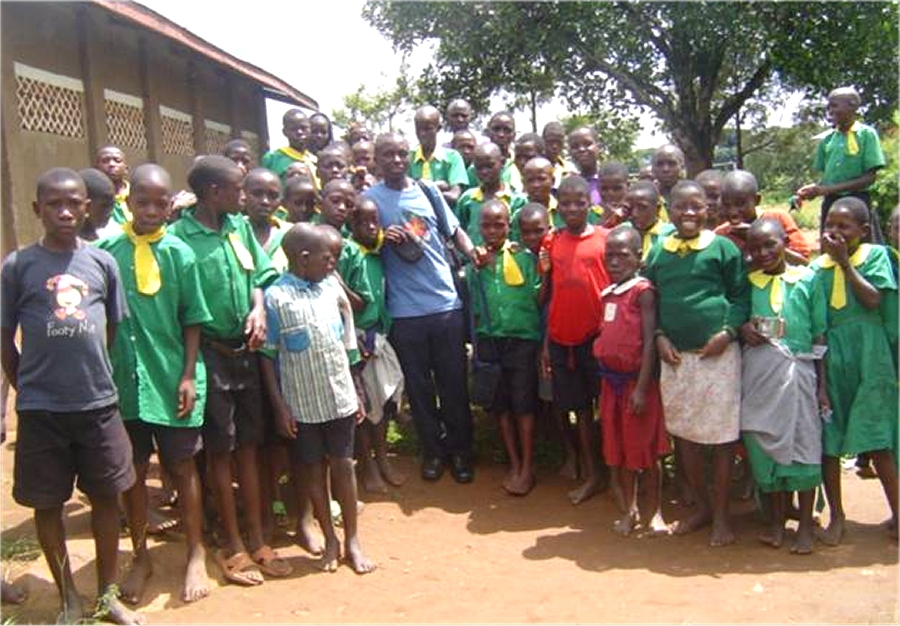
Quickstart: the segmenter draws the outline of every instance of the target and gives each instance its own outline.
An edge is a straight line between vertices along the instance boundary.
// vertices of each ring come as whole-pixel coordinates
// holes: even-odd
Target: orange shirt
[[[787,248],[809,260],[812,252],[810,245],[806,238],[793,219],[787,212],[776,210],[757,210],[757,218],[764,218],[776,220],[781,224],[787,236]],[[731,234],[731,224],[727,222],[716,227],[714,232],[730,239],[743,252],[746,241]]]

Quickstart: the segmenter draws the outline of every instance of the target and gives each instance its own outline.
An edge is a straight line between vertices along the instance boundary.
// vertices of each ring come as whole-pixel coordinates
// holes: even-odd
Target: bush
[[[872,205],[878,212],[883,228],[887,226],[891,212],[898,204],[898,177],[900,173],[898,169],[898,125],[900,125],[900,113],[895,112],[893,116],[893,122],[887,129],[883,130],[881,137],[882,148],[886,158],[886,166],[878,172],[876,180],[871,189]]]

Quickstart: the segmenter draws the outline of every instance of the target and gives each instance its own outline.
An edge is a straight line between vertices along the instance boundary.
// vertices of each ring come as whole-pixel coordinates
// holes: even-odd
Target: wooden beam
[[[21,131],[17,108],[16,81],[14,67],[15,58],[11,49],[11,37],[0,37],[0,90],[5,95],[0,101],[0,163],[0,227],[0,253],[4,257],[18,247],[19,236],[17,230],[18,217],[16,213],[16,206],[25,204],[24,168],[20,160],[11,160],[9,154],[21,154]],[[9,3],[0,3],[0,19],[6,24],[16,23],[9,16]]]
[[[162,146],[162,136],[159,103],[150,73],[150,69],[147,38],[141,34],[138,39],[138,61],[141,89],[141,96],[143,100],[145,127],[148,160],[152,162],[158,162],[163,151]]]
[[[199,155],[206,154],[205,127],[205,121],[200,93],[201,90],[199,84],[197,66],[196,62],[193,56],[188,59],[187,66],[187,83],[185,86],[188,92],[190,100],[190,114],[192,118],[193,140],[194,154]]]
[[[103,85],[101,81],[100,72],[95,71],[95,61],[98,57],[94,50],[93,39],[86,8],[82,3],[73,3],[76,14],[76,27],[81,75],[84,86],[85,106],[88,146],[87,162],[93,163],[98,149],[107,143],[108,139],[105,110]]]

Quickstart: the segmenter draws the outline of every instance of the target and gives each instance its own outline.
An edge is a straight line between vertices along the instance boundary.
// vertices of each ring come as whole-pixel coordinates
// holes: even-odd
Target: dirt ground
[[[845,471],[845,501],[850,521],[845,543],[835,549],[817,545],[815,554],[803,557],[765,547],[755,539],[760,527],[751,502],[733,502],[738,543],[717,550],[707,546],[707,533],[651,539],[621,538],[610,530],[618,510],[606,493],[574,508],[565,497],[571,484],[548,467],[540,469],[537,488],[526,498],[508,497],[500,486],[504,467],[482,459],[473,485],[457,485],[448,474],[437,484],[425,484],[418,476],[414,458],[400,457],[397,464],[411,477],[407,484],[381,497],[360,496],[366,503],[360,519],[362,545],[380,567],[373,575],[357,576],[346,565],[333,574],[318,572],[313,560],[283,534],[276,547],[295,567],[293,576],[250,589],[226,584],[211,557],[207,561],[213,584],[212,596],[188,606],[179,599],[184,550],[179,540],[150,542],[156,569],[140,606],[149,623],[473,623],[477,622],[682,623],[898,623],[898,550],[881,526],[888,513],[879,484]],[[52,623],[58,611],[56,591],[42,557],[31,561],[4,561],[4,576],[30,593],[22,606],[2,606],[3,623]],[[94,562],[87,505],[77,496],[67,505],[70,552],[77,585],[92,601],[95,593]],[[10,495],[15,432],[2,448],[2,542],[35,537],[30,511],[17,506]],[[664,510],[669,521],[684,516],[685,511],[669,503]],[[129,541],[121,539],[120,568],[129,561]]]

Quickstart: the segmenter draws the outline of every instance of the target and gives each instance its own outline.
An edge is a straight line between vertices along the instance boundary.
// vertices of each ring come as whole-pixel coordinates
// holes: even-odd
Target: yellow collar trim
[[[366,246],[360,242],[355,240],[360,249],[364,255],[369,254],[379,254],[384,242],[384,230],[380,228],[376,236],[376,241],[375,246],[371,248]]]
[[[670,235],[663,240],[663,248],[668,252],[677,254],[680,256],[685,256],[695,251],[700,251],[708,247],[715,240],[715,235],[712,231],[706,230],[702,230],[699,235],[689,239],[681,239],[675,234]]]
[[[282,153],[296,161],[301,161],[308,162],[313,161],[311,153],[307,150],[300,152],[290,146],[286,146],[279,149]]]

